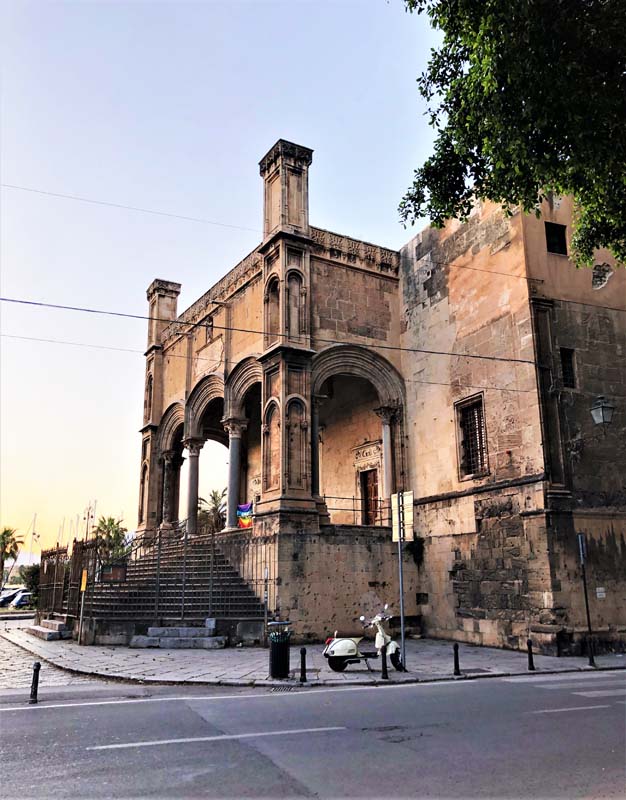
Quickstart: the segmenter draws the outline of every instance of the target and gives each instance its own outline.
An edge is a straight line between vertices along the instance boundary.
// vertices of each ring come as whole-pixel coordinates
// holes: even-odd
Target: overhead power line
[[[130,353],[134,355],[145,355],[143,350],[102,345],[93,343],[70,341],[39,337],[34,337],[12,334],[0,334],[0,338],[46,343],[102,350]],[[458,381],[433,381],[421,379],[407,378],[404,383],[414,383],[424,385],[447,386],[477,390],[485,389],[516,393],[534,393],[536,389],[521,389],[488,385],[465,384]],[[197,355],[188,356],[169,353],[167,357],[185,359],[193,358],[197,361],[210,362],[211,366],[217,366],[224,361],[223,357],[218,361]]]
[[[215,226],[260,233],[260,229],[255,229],[239,225],[224,223],[212,220],[150,209],[95,199],[61,193],[46,191],[29,187],[3,183],[1,185],[4,189],[5,188],[29,192],[52,197],[65,199],[92,204],[127,210],[188,221]]]
[[[0,297],[0,301],[27,306],[79,312],[100,315],[149,321],[156,321],[172,324],[184,325],[190,328],[204,328],[211,327],[215,330],[219,330],[246,333],[262,336],[266,333],[262,330],[230,326],[221,326],[213,323],[209,324],[201,322],[189,322],[178,319],[174,320],[130,313],[82,307],[5,297]],[[535,361],[531,359],[525,359],[485,355],[472,353],[435,350],[424,348],[406,347],[374,343],[368,343],[367,347],[388,351],[416,353],[431,355],[474,359],[497,362],[526,364],[535,367]],[[326,344],[349,344],[343,340],[314,336],[315,341]],[[274,333],[279,338],[289,338],[287,333]]]

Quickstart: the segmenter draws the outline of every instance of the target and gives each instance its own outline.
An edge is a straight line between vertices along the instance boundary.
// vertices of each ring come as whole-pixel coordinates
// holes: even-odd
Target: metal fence
[[[379,498],[363,498],[355,495],[351,497],[324,495],[323,497],[334,524],[347,524],[369,526],[391,526],[391,510],[390,501]]]
[[[183,524],[172,529],[160,531],[135,539],[124,556],[113,561],[102,559],[96,541],[74,542],[70,558],[66,547],[42,553],[42,580],[39,604],[39,612],[79,615],[81,600],[81,575],[87,569],[87,582],[84,598],[84,617],[153,622],[163,620],[201,622],[208,617],[235,618],[261,618],[274,613],[276,603],[277,549],[274,537],[256,536],[250,531],[219,533],[204,530],[191,537]]]

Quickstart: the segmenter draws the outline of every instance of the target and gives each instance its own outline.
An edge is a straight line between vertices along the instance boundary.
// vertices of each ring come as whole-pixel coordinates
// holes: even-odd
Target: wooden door
[[[362,515],[362,524],[367,525],[375,525],[377,520],[378,510],[378,469],[369,469],[360,473],[361,483]]]

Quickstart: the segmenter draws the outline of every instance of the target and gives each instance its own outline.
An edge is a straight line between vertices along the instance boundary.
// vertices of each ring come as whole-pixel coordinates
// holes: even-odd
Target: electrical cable
[[[94,314],[149,321],[156,321],[171,324],[185,325],[191,328],[204,328],[211,327],[216,330],[254,334],[261,336],[265,335],[262,330],[220,325],[214,323],[208,324],[201,322],[189,322],[180,319],[172,320],[144,315],[90,308],[4,297],[0,297],[0,302],[4,302],[35,307],[65,310]],[[523,364],[536,366],[535,361],[531,359],[523,359],[467,353],[460,353],[419,348],[415,348],[373,343],[368,343],[369,348],[398,352],[420,353],[426,355],[436,355],[450,357],[469,358],[488,361]],[[326,344],[349,344],[342,340],[313,336],[314,341]],[[290,337],[285,332],[272,334],[283,339]]]

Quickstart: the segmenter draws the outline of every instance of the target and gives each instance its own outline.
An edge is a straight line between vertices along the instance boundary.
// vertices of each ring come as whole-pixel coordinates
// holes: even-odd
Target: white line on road
[[[626,695],[626,689],[614,689],[610,690],[605,690],[586,691],[580,692],[573,692],[573,694],[580,696],[592,698],[593,697],[609,697],[622,696]]]
[[[579,683],[559,683],[554,682],[550,683],[537,683],[535,688],[555,691],[562,690],[575,689],[581,691],[584,687]],[[593,682],[593,686],[599,686],[605,689],[618,688],[622,688],[623,683],[623,679],[616,683],[616,680],[603,679],[599,679]]]
[[[351,686],[332,688],[302,687],[299,691],[291,692],[271,693],[267,691],[260,693],[248,694],[197,696],[171,696],[117,700],[87,701],[75,703],[68,703],[46,704],[43,700],[38,704],[4,708],[0,708],[0,712],[31,711],[42,711],[52,709],[69,709],[90,706],[102,706],[147,703],[179,701],[191,702],[196,701],[211,701],[271,698],[310,697],[329,693],[379,690],[390,691],[394,689],[439,688],[472,684],[477,682],[459,680],[454,682],[442,681],[423,683],[406,683],[382,686],[378,685]]]
[[[146,747],[164,745],[204,742],[213,742],[229,740],[236,740],[250,738],[290,735],[347,730],[347,727],[334,726],[314,728],[283,730],[250,733],[196,737],[124,743],[87,747],[86,750],[105,750]]]
[[[610,705],[594,705],[596,706],[591,706],[573,707],[557,709],[548,709],[525,712],[527,714],[541,714],[558,713],[576,711],[580,711],[598,709],[603,709],[610,708]]]
[[[517,676],[503,678],[502,681],[506,683],[531,683],[536,681],[557,683],[561,682],[576,681],[588,681],[607,680],[624,678],[624,673],[622,670],[600,671],[590,671],[579,673],[544,673],[538,672],[533,675]]]

